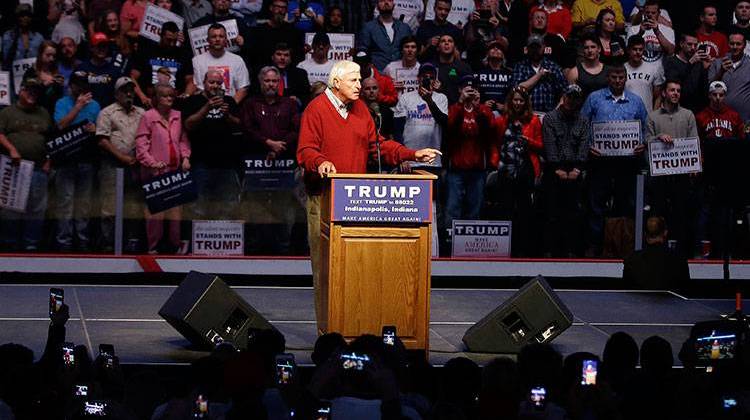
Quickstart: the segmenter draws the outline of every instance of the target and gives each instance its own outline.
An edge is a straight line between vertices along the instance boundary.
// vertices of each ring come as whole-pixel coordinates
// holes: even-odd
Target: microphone
[[[376,145],[377,159],[378,169],[378,173],[382,173],[381,152],[380,137],[380,133],[382,122],[382,116],[380,112],[379,105],[377,101],[373,101],[369,106],[370,111],[373,115],[376,131],[376,140],[375,138]]]

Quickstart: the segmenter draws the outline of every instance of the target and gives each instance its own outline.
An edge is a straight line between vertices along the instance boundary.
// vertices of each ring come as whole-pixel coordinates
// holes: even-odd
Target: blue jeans
[[[74,231],[79,248],[88,247],[90,241],[88,224],[91,211],[92,190],[94,174],[94,167],[92,163],[67,163],[57,168],[55,178],[56,205],[58,222],[55,239],[58,248],[67,249],[73,247],[73,237]]]
[[[37,251],[41,238],[45,215],[48,201],[48,173],[35,168],[32,174],[31,185],[25,212],[20,213],[4,209],[0,211],[0,240],[5,249],[17,249],[29,251]]]
[[[449,169],[446,174],[446,183],[447,195],[445,225],[448,229],[452,228],[452,222],[454,219],[465,220],[473,220],[479,218],[484,199],[484,189],[486,178],[486,174],[484,170],[461,170]]]
[[[229,220],[237,217],[237,210],[240,199],[240,184],[237,171],[233,169],[217,168],[212,168],[200,163],[195,163],[191,170],[197,185],[198,195],[197,201],[190,206],[195,218],[211,220]]]

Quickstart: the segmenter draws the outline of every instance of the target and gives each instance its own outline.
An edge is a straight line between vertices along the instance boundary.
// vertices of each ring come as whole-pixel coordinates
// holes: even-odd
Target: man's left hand
[[[674,141],[671,135],[667,134],[660,134],[657,138],[661,141],[665,143],[670,144]]]
[[[441,156],[443,154],[438,150],[430,148],[426,148],[424,149],[420,149],[415,152],[415,156],[416,160],[420,162],[432,164],[439,155]]]

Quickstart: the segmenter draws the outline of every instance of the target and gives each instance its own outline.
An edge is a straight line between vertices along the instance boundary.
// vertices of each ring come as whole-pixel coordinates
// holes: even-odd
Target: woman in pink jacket
[[[181,168],[184,172],[190,170],[190,145],[186,133],[183,129],[180,112],[172,109],[175,98],[175,91],[170,85],[157,85],[155,89],[154,108],[146,111],[141,119],[136,136],[136,156],[142,167],[141,173],[143,181]],[[180,246],[181,205],[155,214],[151,214],[146,208],[145,213],[149,253],[154,254],[163,235],[164,218],[167,218],[169,241],[177,250]]]

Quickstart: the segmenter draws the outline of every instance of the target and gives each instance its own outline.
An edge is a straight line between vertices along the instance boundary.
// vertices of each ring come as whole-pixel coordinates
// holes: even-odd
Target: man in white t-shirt
[[[663,56],[671,55],[675,49],[675,37],[673,29],[658,22],[660,11],[658,0],[647,0],[643,8],[643,20],[640,25],[633,25],[628,31],[628,38],[637,35],[641,36],[645,41],[645,51],[643,57],[644,61],[650,63],[660,63]]]
[[[384,69],[383,74],[389,77],[394,81],[394,85],[399,95],[408,92],[416,91],[418,87],[418,82],[417,77],[420,64],[417,60],[418,46],[416,37],[412,36],[407,36],[401,42],[401,51],[402,59],[390,62]]]
[[[194,74],[194,80],[196,85],[200,90],[204,89],[203,82],[205,74],[209,70],[216,70],[223,74],[224,78],[224,89],[226,94],[233,97],[237,103],[241,102],[247,94],[250,82],[247,68],[244,62],[240,56],[225,50],[227,36],[225,27],[217,22],[208,28],[208,41],[209,47],[208,51],[192,58]]]
[[[395,139],[410,148],[416,147],[421,148],[427,147],[440,149],[442,136],[442,128],[447,124],[448,100],[444,94],[435,91],[435,87],[439,84],[437,80],[437,69],[430,63],[423,63],[419,69],[418,76],[419,89],[415,91],[406,92],[399,97],[399,101],[394,109],[394,135]],[[415,165],[441,167],[441,159],[438,155],[433,164],[427,164],[411,162],[413,168]]]
[[[628,60],[625,64],[625,68],[627,73],[627,78],[625,89],[632,92],[641,98],[648,112],[659,108],[661,96],[661,87],[664,83],[665,79],[663,68],[661,63],[646,62],[644,59],[645,41],[642,37],[636,35],[629,38],[627,48]],[[655,98],[657,103],[653,102]]]
[[[312,41],[312,48],[311,57],[299,63],[297,67],[306,71],[310,83],[317,81],[327,83],[331,69],[336,62],[329,59],[329,53],[331,46],[329,37],[326,33],[320,32],[315,34]]]

